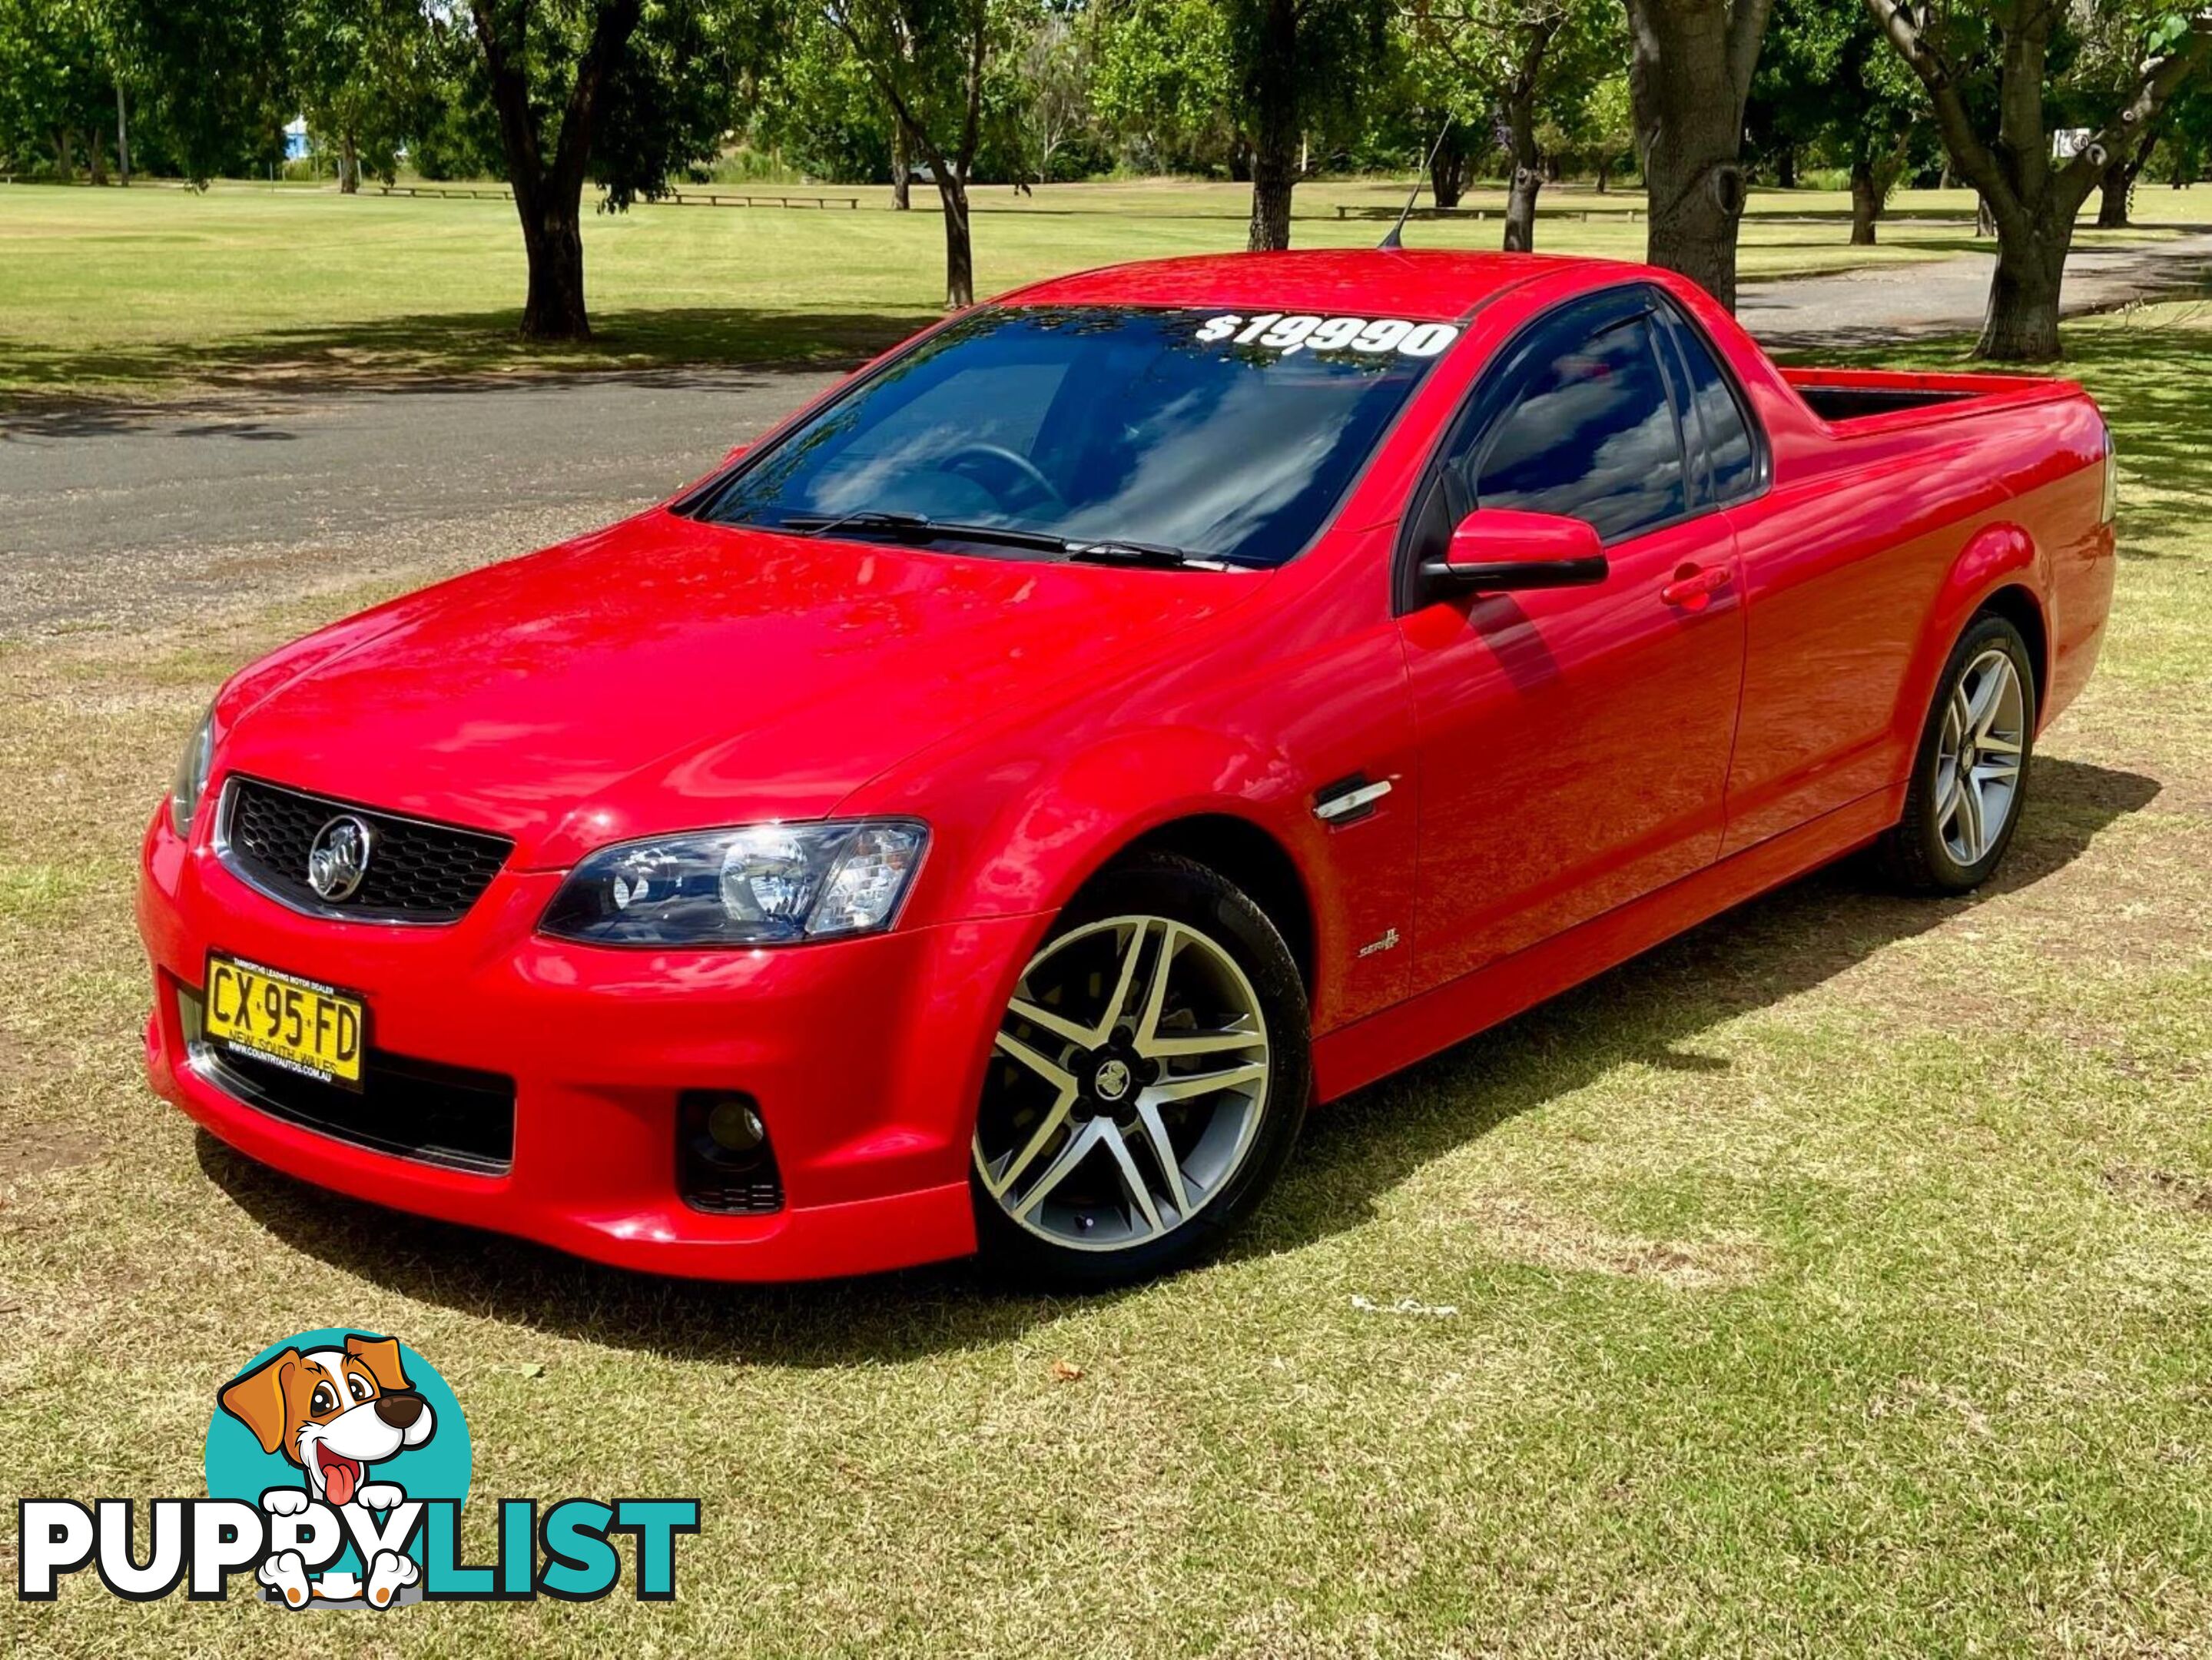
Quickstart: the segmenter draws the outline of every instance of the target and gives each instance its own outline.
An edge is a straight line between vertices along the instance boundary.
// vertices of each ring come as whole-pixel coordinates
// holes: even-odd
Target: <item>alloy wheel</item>
[[[1962,867],[1972,868],[1999,843],[2017,804],[2026,733],[2026,698],[2016,667],[2008,652],[1992,648],[1978,654],[1958,677],[1946,708],[1938,743],[1934,789],[1936,821],[1947,853]]]
[[[1180,1228],[1225,1190],[1250,1153],[1268,1103],[1271,1043],[1260,1000],[1243,969],[1222,945],[1187,923],[1157,915],[1117,915],[1076,928],[1052,941],[1026,966],[999,1031],[973,1146],[975,1168],[983,1190],[1016,1225],[1059,1247],[1106,1252],[1145,1245]]]

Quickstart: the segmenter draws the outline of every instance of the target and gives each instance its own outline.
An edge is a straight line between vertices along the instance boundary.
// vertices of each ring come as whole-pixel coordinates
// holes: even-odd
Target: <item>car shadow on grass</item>
[[[2031,803],[2000,876],[1978,894],[1954,900],[1908,899],[1881,891],[1855,862],[1820,872],[1735,909],[1507,1023],[1316,1115],[1288,1176],[1231,1252],[1245,1260],[1319,1241],[1368,1219],[1379,1201],[1424,1165],[1517,1116],[1629,1064],[1717,1071],[1728,1063],[1679,1047],[1713,1025],[1818,986],[1887,946],[2044,879],[2076,859],[2105,826],[2148,805],[2160,786],[2142,775],[2048,757],[2036,761]],[[198,1158],[207,1177],[286,1245],[403,1295],[588,1341],[687,1360],[803,1367],[891,1361],[998,1342],[1056,1319],[1076,1303],[999,1287],[964,1263],[851,1280],[776,1286],[728,1286],[672,1280],[599,1267],[525,1242],[410,1217],[316,1189],[246,1159],[202,1131]]]
[[[2160,791],[2157,781],[2133,773],[2045,757],[2035,760],[2029,806],[1997,876],[1972,895],[1953,898],[1911,897],[1887,890],[1870,860],[1859,857],[1832,865],[1738,907],[1473,1039],[1345,1098],[1315,1115],[1280,1189],[1237,1246],[1253,1254],[1298,1246],[1365,1221],[1379,1200],[1427,1164],[1513,1118],[1632,1065],[1698,1073],[1726,1071],[1728,1061],[1683,1048],[1711,1027],[1816,988],[1893,944],[1928,932],[1981,905],[2035,884],[2074,861],[2107,824],[2146,807]]]

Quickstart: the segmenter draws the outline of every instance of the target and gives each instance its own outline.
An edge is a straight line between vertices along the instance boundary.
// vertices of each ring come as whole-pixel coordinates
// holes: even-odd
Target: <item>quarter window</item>
[[[1505,413],[1491,424],[1474,453],[1470,492],[1476,505],[1553,514],[1585,520],[1610,542],[1680,519],[1686,510],[1682,439],[1659,367],[1650,320],[1642,311],[1589,333],[1564,350],[1538,356],[1520,371]]]
[[[1688,435],[1694,447],[1702,437],[1704,457],[1698,506],[1724,505],[1752,494],[1759,484],[1759,457],[1747,420],[1733,386],[1699,332],[1668,311],[1667,330],[1688,380],[1685,399],[1694,429]]]

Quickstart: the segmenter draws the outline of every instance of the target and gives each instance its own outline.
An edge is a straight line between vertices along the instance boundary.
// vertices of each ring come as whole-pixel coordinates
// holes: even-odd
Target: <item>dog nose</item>
[[[395,1428],[404,1429],[415,1423],[421,1415],[426,1404],[421,1395],[412,1393],[396,1393],[381,1395],[375,1402],[376,1415],[385,1423]]]

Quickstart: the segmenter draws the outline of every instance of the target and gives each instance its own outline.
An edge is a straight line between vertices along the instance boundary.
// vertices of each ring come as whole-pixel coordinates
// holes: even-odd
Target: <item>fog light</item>
[[[763,1213],[780,1210],[784,1204],[780,1175],[763,1118],[753,1097],[738,1091],[688,1091],[678,1097],[676,1130],[678,1191],[691,1207],[716,1213]]]
[[[722,1152],[742,1155],[755,1152],[766,1140],[765,1129],[758,1113],[747,1097],[731,1097],[719,1099],[707,1114],[706,1130],[709,1139]]]

